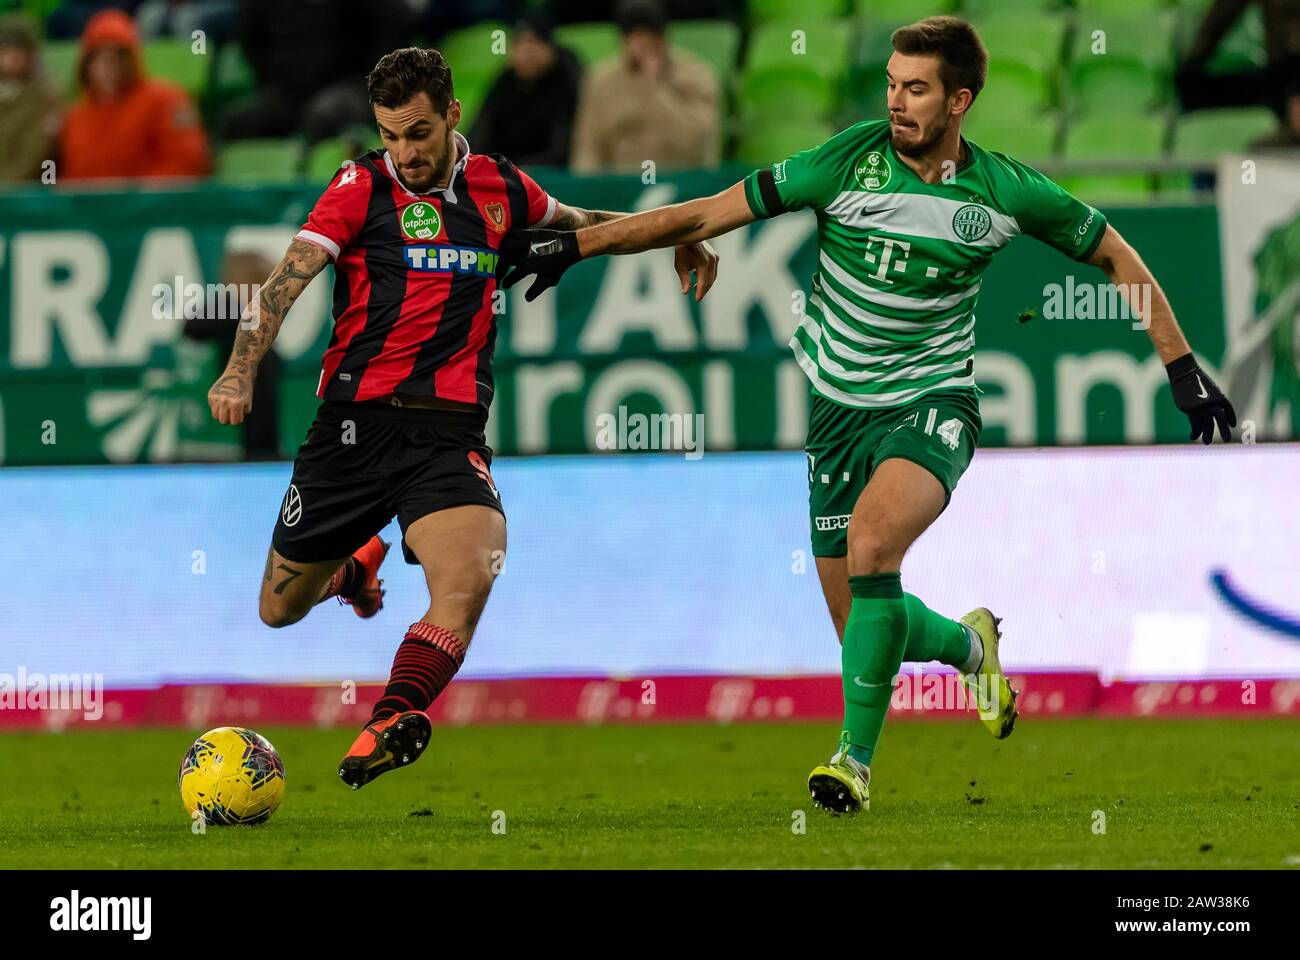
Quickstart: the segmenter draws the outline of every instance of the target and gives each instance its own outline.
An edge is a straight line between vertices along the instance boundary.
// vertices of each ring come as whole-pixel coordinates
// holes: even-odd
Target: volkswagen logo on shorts
[[[290,484],[285,496],[282,508],[282,520],[285,526],[292,527],[300,520],[302,513],[302,504],[299,491],[294,484]]]

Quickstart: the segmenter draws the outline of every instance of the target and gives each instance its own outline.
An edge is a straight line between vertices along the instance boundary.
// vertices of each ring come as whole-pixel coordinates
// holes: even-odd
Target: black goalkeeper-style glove
[[[530,275],[537,275],[525,294],[525,300],[531,302],[548,288],[555,286],[568,268],[582,259],[575,232],[543,229],[513,231],[502,248],[502,260],[510,269],[501,282],[502,289],[509,289]]]
[[[1199,366],[1193,353],[1189,353],[1166,365],[1174,400],[1178,408],[1187,415],[1191,424],[1190,440],[1200,439],[1206,445],[1212,443],[1216,422],[1223,441],[1231,442],[1230,428],[1238,423],[1233,406],[1213,381]]]

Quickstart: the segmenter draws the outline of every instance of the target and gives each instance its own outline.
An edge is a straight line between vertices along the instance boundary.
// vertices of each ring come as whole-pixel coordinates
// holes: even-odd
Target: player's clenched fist
[[[233,425],[240,424],[252,407],[252,379],[244,375],[227,371],[216,382],[208,392],[208,400],[213,417],[222,424]]]

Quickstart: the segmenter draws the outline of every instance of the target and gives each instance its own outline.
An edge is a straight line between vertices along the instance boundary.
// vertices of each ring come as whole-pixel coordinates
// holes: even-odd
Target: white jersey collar
[[[467,163],[470,153],[470,147],[465,137],[458,131],[453,131],[453,139],[457,152],[457,160],[451,171],[447,187],[443,189],[434,190],[424,194],[416,194],[407,187],[398,175],[389,152],[385,149],[384,156],[384,163],[389,174],[392,178],[408,196],[430,196],[436,193],[453,203],[457,202],[453,188],[456,178],[464,168]]]

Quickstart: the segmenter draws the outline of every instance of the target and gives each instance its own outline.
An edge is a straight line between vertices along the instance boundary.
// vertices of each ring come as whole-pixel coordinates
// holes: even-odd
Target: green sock
[[[891,700],[894,680],[901,664],[908,637],[908,612],[898,572],[848,578],[853,598],[842,644],[842,677],[845,705],[844,729],[848,734],[850,756],[864,765],[870,765]]]
[[[907,641],[903,659],[907,662],[919,662],[938,661],[948,666],[959,667],[969,658],[971,645],[969,633],[963,624],[931,611],[920,599],[910,594],[904,594],[907,614]]]

